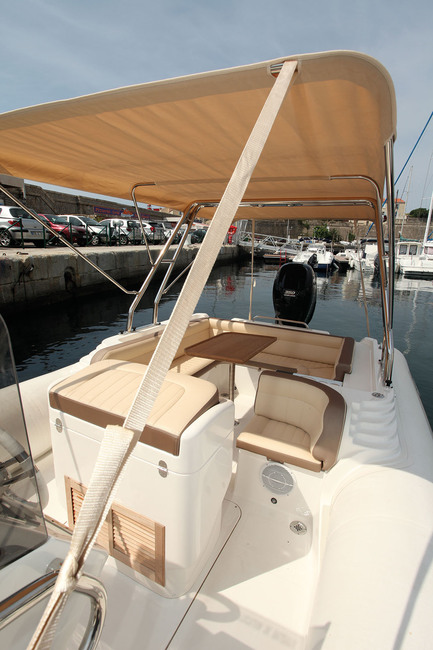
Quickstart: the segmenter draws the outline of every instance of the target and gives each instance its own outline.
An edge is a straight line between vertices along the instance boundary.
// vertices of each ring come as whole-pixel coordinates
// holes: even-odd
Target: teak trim
[[[105,549],[113,557],[139,573],[160,585],[165,587],[165,527],[119,504],[114,503],[111,508],[97,538],[97,543]],[[86,491],[86,487],[65,475],[65,482],[68,518],[69,528],[74,528]]]

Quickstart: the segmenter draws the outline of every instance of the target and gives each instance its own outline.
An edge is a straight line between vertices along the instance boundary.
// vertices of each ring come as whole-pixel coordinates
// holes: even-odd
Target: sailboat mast
[[[424,235],[423,246],[423,250],[426,245],[428,239],[428,235],[430,227],[432,213],[433,203],[433,191],[432,193],[430,203],[429,211]]]
[[[405,213],[403,217],[401,230],[400,233],[400,238],[402,238],[403,234],[403,230],[407,216],[406,212],[408,204],[409,195],[411,183],[412,178],[413,166],[411,166],[407,182],[408,186],[406,193],[406,208]],[[402,195],[403,197],[405,190],[405,186],[403,189]]]

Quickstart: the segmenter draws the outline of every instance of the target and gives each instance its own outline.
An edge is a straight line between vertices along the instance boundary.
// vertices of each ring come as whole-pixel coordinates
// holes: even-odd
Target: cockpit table
[[[229,389],[229,399],[234,400],[234,381],[235,363],[245,364],[253,357],[278,339],[276,337],[235,332],[224,332],[193,345],[184,349],[187,355],[227,362],[230,364]]]

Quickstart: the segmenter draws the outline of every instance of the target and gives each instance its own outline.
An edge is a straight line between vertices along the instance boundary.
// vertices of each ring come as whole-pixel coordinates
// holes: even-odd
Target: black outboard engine
[[[315,253],[313,253],[308,260],[307,264],[312,268],[315,270],[317,270],[318,266],[318,261],[317,254]]]
[[[316,302],[316,297],[317,289],[315,272],[309,264],[295,263],[293,262],[282,265],[279,270],[274,281],[273,290],[273,302],[276,319],[280,319],[298,321],[309,323],[314,313]]]

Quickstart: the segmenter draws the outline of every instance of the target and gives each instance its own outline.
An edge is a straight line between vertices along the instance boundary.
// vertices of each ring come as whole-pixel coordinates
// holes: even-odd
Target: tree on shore
[[[427,219],[428,215],[428,210],[424,208],[418,208],[413,210],[409,213],[409,217],[413,217],[423,219]]]
[[[313,238],[321,240],[329,240],[333,242],[340,240],[340,236],[336,228],[329,229],[327,223],[321,225],[315,226],[313,233]]]

